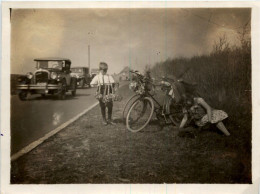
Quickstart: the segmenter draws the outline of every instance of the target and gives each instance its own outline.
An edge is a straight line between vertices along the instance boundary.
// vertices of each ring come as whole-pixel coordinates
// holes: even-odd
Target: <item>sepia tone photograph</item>
[[[252,101],[251,8],[132,8],[56,9],[30,9],[14,8],[9,10],[11,27],[10,42],[10,153],[11,159],[10,184],[164,184],[182,183],[211,184],[252,184]]]

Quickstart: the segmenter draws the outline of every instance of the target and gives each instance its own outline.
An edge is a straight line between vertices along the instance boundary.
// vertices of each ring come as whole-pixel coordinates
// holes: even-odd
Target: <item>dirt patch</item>
[[[38,147],[11,164],[11,184],[44,184],[67,183],[251,183],[251,161],[250,138],[241,137],[234,124],[230,123],[226,125],[232,134],[229,138],[220,134],[215,128],[203,130],[195,136],[178,136],[178,132],[176,128],[169,126],[162,128],[153,117],[152,125],[150,125],[139,133],[132,133],[127,130],[122,119],[123,106],[127,99],[132,93],[126,85],[119,90],[125,99],[119,103],[114,103],[114,118],[117,125],[115,126],[109,125],[104,127],[101,122],[99,105],[66,128],[46,141]]]

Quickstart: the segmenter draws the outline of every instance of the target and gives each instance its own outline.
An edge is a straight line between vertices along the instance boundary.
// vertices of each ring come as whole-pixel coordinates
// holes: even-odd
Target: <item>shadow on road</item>
[[[83,89],[91,89],[93,87],[87,87],[83,86],[85,87],[77,87],[77,90],[80,89],[78,90]]]
[[[53,95],[54,96],[50,95],[51,96],[47,95],[49,96],[45,96],[43,97],[41,96],[27,99],[27,101],[43,100],[49,100],[58,101],[62,101],[57,97],[59,96]],[[71,95],[69,95],[63,100],[74,100],[78,99],[77,97],[77,94],[75,97]],[[78,96],[89,96],[87,95],[80,95],[80,93]]]
[[[76,94],[76,96],[74,97],[81,96],[90,96],[92,94]]]

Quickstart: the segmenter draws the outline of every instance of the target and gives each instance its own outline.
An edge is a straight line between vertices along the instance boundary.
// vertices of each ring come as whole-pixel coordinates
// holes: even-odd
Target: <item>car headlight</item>
[[[51,75],[51,79],[56,79],[58,76],[59,75],[55,72],[52,72]]]
[[[33,75],[33,73],[32,72],[28,72],[26,75],[28,79],[32,79]]]

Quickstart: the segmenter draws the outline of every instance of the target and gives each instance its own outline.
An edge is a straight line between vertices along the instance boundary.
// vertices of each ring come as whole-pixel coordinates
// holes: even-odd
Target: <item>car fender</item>
[[[69,86],[71,81],[71,78],[70,74],[68,74],[64,73],[63,76],[66,81],[67,86]]]

